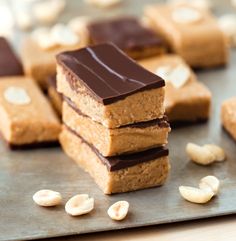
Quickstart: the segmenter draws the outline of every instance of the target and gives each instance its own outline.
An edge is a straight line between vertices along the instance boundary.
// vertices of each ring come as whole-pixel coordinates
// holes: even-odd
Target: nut
[[[37,192],[33,195],[33,198],[34,202],[40,206],[48,207],[53,206],[59,205],[61,202],[62,198],[60,193],[50,190],[41,190]]]
[[[174,67],[172,67],[168,65],[159,66],[156,70],[155,73],[162,78],[167,82],[169,82],[176,88],[180,88],[186,84],[190,77],[190,71],[185,65],[181,64],[178,65]]]
[[[41,1],[37,2],[33,5],[33,14],[35,18],[39,23],[44,24],[49,24],[53,22],[59,17],[60,13],[64,10],[66,2],[64,1],[66,0],[49,0],[45,1]]]
[[[120,0],[84,0],[86,3],[97,7],[105,8],[110,7],[116,5],[120,2],[122,1]]]
[[[208,149],[204,147],[202,147],[192,143],[188,143],[186,147],[186,151],[190,159],[195,162],[202,165],[207,165],[213,163],[215,160],[215,155]]]
[[[74,196],[68,200],[65,206],[65,210],[69,215],[73,216],[77,216],[89,213],[90,212],[94,209],[94,200],[93,198],[89,198],[88,194],[79,194]]]
[[[220,181],[214,176],[207,176],[201,179],[199,184],[199,188],[203,190],[209,190],[209,189],[213,191],[214,195],[216,195],[218,193],[220,185]]]
[[[20,11],[20,12],[16,14],[16,19],[17,25],[20,29],[25,31],[31,29],[33,25],[33,21],[30,15],[29,14],[29,13],[22,11]]]
[[[78,44],[80,40],[79,36],[76,35],[70,28],[63,24],[56,24],[51,30],[50,36],[52,40],[53,41],[59,45],[63,46],[67,46],[74,45]]]
[[[50,29],[48,28],[42,27],[34,30],[31,34],[32,39],[39,45],[39,47],[43,49],[44,50],[49,50],[54,48],[59,45],[51,38]]]
[[[172,19],[176,22],[182,24],[188,24],[195,23],[201,20],[202,18],[202,16],[200,12],[196,9],[189,7],[184,6],[180,6],[173,10],[172,15]]]
[[[180,186],[179,189],[179,191],[182,197],[186,200],[193,203],[197,203],[201,204],[206,203],[211,200],[211,199],[214,195],[214,192],[210,189],[202,189],[186,186]]]
[[[119,221],[124,219],[127,215],[129,208],[129,203],[126,201],[119,201],[110,206],[107,212],[111,219]]]
[[[78,16],[80,17],[76,17],[72,19],[68,22],[68,27],[74,32],[79,35],[82,33],[89,31],[87,29],[87,25],[88,25],[90,21],[89,17],[85,16]]]
[[[203,146],[203,147],[208,149],[215,157],[215,159],[214,157],[215,161],[224,161],[226,159],[226,155],[224,150],[220,147],[216,145],[212,144],[207,144]]]
[[[29,96],[27,92],[24,88],[12,86],[10,87],[8,87],[4,92],[4,94],[3,94],[6,101],[12,104],[19,105],[25,105],[30,103],[31,102],[31,98]]]
[[[162,78],[163,79],[167,82],[169,81],[169,76],[171,71],[171,67],[168,65],[164,65],[160,66],[156,69],[155,74]]]
[[[190,76],[190,71],[187,67],[182,64],[181,64],[177,66],[172,70],[172,71],[168,77],[173,86],[178,89],[185,85],[188,80],[189,80]]]
[[[31,35],[34,40],[38,43],[39,47],[45,50],[49,50],[59,46],[66,46],[75,45],[79,43],[80,39],[70,28],[63,24],[57,24],[51,28],[44,28],[46,27],[39,28],[33,31]]]
[[[87,27],[87,26],[91,20],[90,19],[89,17],[84,16],[81,16],[74,18],[69,21],[68,24],[68,28],[72,31],[78,36],[80,37],[81,35],[81,39],[84,40],[85,44],[89,41],[89,33]]]

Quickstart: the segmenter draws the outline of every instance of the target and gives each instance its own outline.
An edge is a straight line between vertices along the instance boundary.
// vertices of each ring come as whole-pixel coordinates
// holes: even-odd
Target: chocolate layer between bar
[[[92,43],[97,44],[107,42],[111,42],[118,46],[121,49],[125,51],[141,51],[145,49],[145,48],[163,46],[164,44],[162,39],[156,35],[153,31],[142,26],[136,18],[132,17],[124,17],[97,22],[91,23],[88,27],[89,32]]]
[[[165,84],[164,80],[140,66],[134,61],[126,55],[114,45],[106,43],[73,51],[64,52],[56,56],[59,65],[63,67],[64,73],[68,82],[73,90],[77,92],[78,85],[82,85],[86,86],[88,94],[89,94],[98,101],[106,105],[113,103],[135,93],[146,90],[154,89],[163,87]]]
[[[46,142],[39,142],[31,143],[27,144],[17,145],[10,143],[8,143],[6,142],[8,146],[11,150],[24,150],[33,149],[48,148],[59,147],[59,142],[57,141],[50,141]]]
[[[142,122],[130,124],[124,125],[118,128],[121,128],[119,129],[128,127],[133,128],[144,128],[152,126],[156,126],[157,125],[162,128],[166,128],[170,127],[169,123],[168,122],[168,118],[166,115],[162,117],[164,118],[160,118],[149,121]],[[76,111],[77,114],[82,116],[89,117],[80,111],[72,101],[68,97],[64,96],[63,95],[63,100],[67,102],[67,103],[72,109]]]
[[[57,89],[56,74],[54,75],[50,75],[47,79],[48,85],[54,87],[52,88]]]
[[[22,75],[24,74],[22,65],[20,61],[14,52],[10,45],[5,38],[1,37],[0,38],[0,76],[15,76]]]
[[[165,147],[159,147],[140,152],[131,154],[114,156],[110,157],[106,157],[102,156],[96,148],[87,142],[77,133],[64,124],[64,125],[68,130],[79,138],[90,147],[99,158],[109,171],[115,171],[126,168],[136,165],[140,163],[147,162],[161,157],[168,156],[169,152],[169,150]]]

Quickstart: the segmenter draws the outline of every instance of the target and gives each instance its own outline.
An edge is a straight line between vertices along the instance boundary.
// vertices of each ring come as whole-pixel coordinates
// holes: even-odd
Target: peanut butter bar
[[[145,8],[145,15],[153,29],[167,41],[171,50],[181,56],[190,66],[198,68],[204,68],[225,65],[228,60],[228,50],[226,37],[220,29],[215,19],[209,11],[200,9],[187,4],[175,5],[163,5],[160,4],[156,5],[150,5]]]
[[[178,56],[173,54],[165,55],[159,57],[155,57],[143,60],[139,62],[143,67],[156,74],[159,75],[166,80],[165,93],[165,104],[166,114],[170,122],[187,121],[197,121],[204,120],[208,119],[210,114],[211,98],[211,94],[207,87],[203,84],[198,81],[196,76],[186,63],[182,58]]]
[[[116,128],[124,125],[151,120],[163,117],[164,111],[164,80],[141,67],[112,44],[102,44],[96,46],[84,48],[76,51],[69,51],[57,55],[57,87],[59,92],[72,100],[80,111],[94,120],[109,128]]]
[[[82,168],[88,172],[105,194],[109,194],[132,191],[161,185],[164,183],[168,175],[169,169],[168,150],[163,147],[152,149],[146,151],[133,154],[111,157],[104,157],[92,146],[68,128],[64,127],[62,132],[60,135],[60,141],[65,152]]]
[[[107,20],[91,23],[88,27],[91,43],[95,44],[99,44],[107,42],[112,42],[132,58],[137,59],[148,57],[160,54],[166,52],[166,48],[164,43],[162,39],[150,29],[144,27],[136,18],[132,17],[122,17],[124,18],[119,18]]]
[[[228,133],[236,140],[236,97],[234,97],[232,98],[227,100],[223,102],[221,109],[221,121],[223,126]]]
[[[45,49],[41,48],[37,42],[31,37],[26,37],[23,41],[21,48],[21,54],[25,73],[29,76],[36,80],[42,89],[47,90],[48,85],[48,81],[47,80],[48,76],[54,75],[56,71],[56,64],[55,55],[63,51],[75,49],[85,46],[83,42],[75,46],[60,46],[54,47],[50,49]]]
[[[5,38],[1,37],[0,38],[0,77],[5,76],[14,76],[23,75],[23,68],[21,63],[19,59],[16,55],[8,42]]]
[[[45,97],[32,79],[25,77],[6,77],[1,79],[0,84],[0,130],[2,135],[6,141],[11,147],[20,148],[26,146],[40,145],[46,143],[51,144],[56,142],[61,128],[59,121],[50,105]]]
[[[170,128],[168,123],[165,117],[164,118],[123,126],[119,128],[111,129],[105,127],[101,124],[93,120],[89,117],[85,115],[66,97],[63,106],[63,122],[68,126],[75,132],[77,133],[91,145],[92,145],[104,156],[112,156],[125,153],[137,152],[167,144],[167,139]]]
[[[52,105],[56,111],[59,115],[60,117],[62,113],[62,99],[63,99],[61,94],[57,91],[56,79],[56,75],[53,75],[48,77],[48,96],[52,104]]]

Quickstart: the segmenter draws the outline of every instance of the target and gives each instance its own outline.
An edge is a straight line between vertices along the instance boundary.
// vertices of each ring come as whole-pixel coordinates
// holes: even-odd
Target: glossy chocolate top
[[[85,143],[90,147],[102,162],[106,166],[109,171],[115,171],[126,168],[136,165],[140,163],[147,162],[161,157],[168,156],[169,152],[167,148],[162,146],[144,151],[136,153],[121,155],[109,157],[105,157],[102,155],[100,153],[94,146],[90,144],[86,141],[77,133],[73,130],[64,124],[67,129],[71,132],[77,136]]]
[[[120,18],[91,23],[88,27],[89,32],[92,43],[97,44],[108,42],[112,42],[120,48],[125,51],[141,51],[148,47],[156,47],[164,45],[163,40],[159,37],[153,31],[142,26],[136,18],[132,17],[124,17]]]
[[[87,88],[89,94],[98,101],[106,105],[113,103],[137,92],[145,90],[163,87],[165,84],[164,80],[140,66],[134,61],[125,55],[125,54],[112,44],[107,43],[72,51],[64,52],[58,55],[57,56],[57,61],[64,69],[67,80],[73,90],[78,91],[77,86],[77,80]]]
[[[22,65],[20,61],[5,38],[1,37],[0,38],[0,76],[12,76],[23,75],[23,69]]]

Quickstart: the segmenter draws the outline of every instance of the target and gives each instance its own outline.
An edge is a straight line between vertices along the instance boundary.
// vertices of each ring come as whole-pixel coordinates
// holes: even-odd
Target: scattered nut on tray
[[[218,162],[223,161],[226,159],[226,155],[223,149],[220,147],[216,145],[210,144],[208,144],[201,146],[198,145],[193,143],[188,143],[186,147],[186,152],[191,160],[196,163],[199,164],[204,165],[208,165],[216,161]]]
[[[60,193],[55,191],[51,190],[44,189],[44,190],[37,191],[33,196],[33,198],[34,202],[40,206],[48,207],[55,206],[60,204],[62,200],[62,197]]]
[[[186,200],[193,203],[203,204],[206,203],[211,200],[213,196],[217,195],[218,191],[219,191],[220,181],[214,176],[206,176],[200,180],[199,187],[199,188],[192,187],[188,186],[181,186],[179,187],[179,191],[182,197]]]
[[[129,203],[126,201],[119,201],[110,206],[107,212],[110,218],[117,221],[123,220],[127,215],[129,210]]]
[[[87,194],[79,194],[74,196],[68,200],[65,206],[65,210],[69,215],[74,216],[78,216],[86,214],[90,212],[94,209],[94,199],[89,197],[89,195]]]

